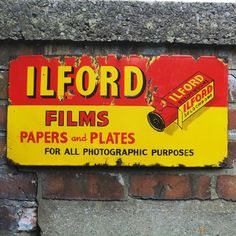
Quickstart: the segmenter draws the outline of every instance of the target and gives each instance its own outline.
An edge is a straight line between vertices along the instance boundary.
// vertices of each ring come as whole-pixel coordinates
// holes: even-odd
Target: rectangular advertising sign
[[[18,165],[85,166],[105,165],[110,166],[129,166],[202,167],[206,166],[219,167],[227,156],[228,87],[227,82],[227,65],[220,60],[212,56],[203,56],[196,60],[190,56],[164,56],[148,57],[139,55],[121,56],[111,55],[103,56],[57,57],[49,58],[39,55],[21,56],[10,62],[9,81],[8,136],[8,158]]]

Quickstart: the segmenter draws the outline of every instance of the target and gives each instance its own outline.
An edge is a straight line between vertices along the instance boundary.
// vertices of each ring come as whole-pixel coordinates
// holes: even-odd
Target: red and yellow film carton
[[[183,126],[183,122],[209,102],[214,98],[214,81],[201,73],[197,73],[185,81],[175,88],[169,93],[162,98],[154,96],[154,101],[152,105],[155,109],[155,111],[149,113],[148,118],[151,126],[155,129],[159,131],[163,131],[167,127],[173,122],[177,120],[178,125],[182,128]]]
[[[7,139],[8,144],[7,153],[9,159],[13,162],[20,165],[73,166],[94,166],[98,165],[117,166],[131,166],[202,167],[207,166],[220,167],[227,156],[227,116],[228,112],[227,87],[227,65],[215,57],[203,56],[196,60],[189,56],[162,56],[148,57],[139,55],[121,56],[112,55],[92,57],[84,54],[78,57],[49,58],[39,55],[30,56],[21,56],[10,62],[9,80],[8,135]]]

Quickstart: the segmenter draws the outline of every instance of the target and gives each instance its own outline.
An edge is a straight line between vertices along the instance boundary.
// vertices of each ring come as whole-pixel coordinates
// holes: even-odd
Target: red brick
[[[236,75],[235,71],[231,70],[229,72],[228,82],[229,94],[229,102],[236,102]]]
[[[7,163],[6,154],[6,137],[1,137],[0,135],[0,165],[6,164]]]
[[[236,142],[230,141],[228,143],[228,156],[224,161],[222,164],[222,167],[231,168],[235,167],[234,166],[234,165],[236,158]]]
[[[74,199],[80,200],[84,199],[89,200],[120,200],[124,199],[124,188],[123,184],[117,176],[106,173],[58,173],[56,174],[52,174],[44,175],[42,188],[43,190],[43,198],[52,199]]]
[[[14,206],[10,206],[6,205],[4,206],[0,206],[0,230],[11,230],[16,229],[17,225],[16,214],[15,210],[16,210]]]
[[[8,76],[8,72],[0,72],[0,99],[8,99],[8,78],[7,80]]]
[[[223,176],[218,176],[217,180],[216,191],[220,199],[221,198],[227,200],[229,200],[236,201],[236,176],[228,175],[221,175]]]
[[[192,198],[200,199],[204,200],[205,199],[210,199],[211,196],[210,191],[210,184],[211,180],[209,176],[192,176],[194,177],[190,177],[191,184],[192,188]]]
[[[229,124],[228,122],[228,128],[231,129],[236,129],[236,109],[230,108],[229,111],[229,122],[228,120]]]
[[[0,135],[0,159],[1,159],[6,156],[6,137],[1,137]]]
[[[228,155],[229,157],[233,157],[236,158],[236,142],[230,141],[228,144]]]
[[[0,173],[0,198],[2,199],[6,199],[27,200],[31,200],[35,199],[37,191],[37,180],[36,175],[35,175],[31,173],[20,173],[16,174],[4,173]]]
[[[15,201],[7,200],[3,200],[1,201],[0,210],[0,235],[15,235],[15,232],[23,231],[24,232],[29,232],[33,231],[36,233],[37,227],[37,205],[35,202]]]
[[[7,106],[1,106],[0,104],[0,130],[6,130],[7,118]]]
[[[183,175],[157,175],[135,175],[131,176],[131,181],[129,193],[131,196],[146,199],[161,199],[165,200],[170,199],[168,200],[185,199],[210,199],[210,178],[207,176]]]

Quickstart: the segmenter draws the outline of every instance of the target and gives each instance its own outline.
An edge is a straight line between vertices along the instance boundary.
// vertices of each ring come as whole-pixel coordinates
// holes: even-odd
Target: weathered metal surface
[[[178,166],[195,167],[211,166],[220,167],[227,154],[227,95],[228,91],[227,82],[227,65],[215,57],[200,57],[197,61],[190,56],[169,56],[145,57],[137,55],[117,57],[114,55],[93,57],[84,55],[79,57],[52,58],[48,59],[42,56],[21,56],[10,63],[9,92],[11,105],[8,110],[8,158],[14,162],[23,165],[66,165],[153,166],[163,166],[174,167]]]

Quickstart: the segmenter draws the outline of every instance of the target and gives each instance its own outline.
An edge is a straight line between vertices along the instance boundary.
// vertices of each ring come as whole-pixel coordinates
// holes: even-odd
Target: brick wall
[[[0,235],[22,234],[23,231],[26,235],[40,235],[40,225],[37,221],[38,211],[41,201],[62,200],[83,201],[88,200],[97,201],[130,201],[130,199],[145,201],[149,200],[153,201],[174,200],[180,201],[187,200],[191,201],[196,200],[209,201],[222,199],[233,203],[236,199],[236,168],[235,164],[236,156],[236,95],[235,91],[236,83],[236,67],[233,62],[236,55],[236,49],[229,49],[225,47],[213,48],[204,45],[192,48],[188,46],[168,45],[156,45],[148,44],[144,47],[138,43],[134,46],[128,43],[114,46],[114,44],[85,45],[81,46],[70,42],[59,43],[55,47],[52,42],[46,42],[36,45],[25,42],[16,43],[10,42],[4,42],[0,47],[1,56],[0,73],[0,87],[1,91],[0,100]],[[95,52],[104,54],[113,53],[122,53],[125,49],[127,54],[138,53],[149,55],[151,47],[155,53],[158,51],[170,54],[189,54],[194,56],[209,55],[223,56],[229,63],[229,129],[228,158],[223,169],[211,169],[157,168],[142,168],[136,167],[132,168],[86,167],[75,167],[71,168],[65,167],[17,167],[7,161],[6,154],[7,114],[6,110],[8,102],[7,98],[8,64],[9,60],[21,54],[41,53],[47,56],[75,55]]]
[[[100,3],[96,6],[94,1],[83,2],[77,1],[23,1],[11,1],[1,0],[0,5],[2,11],[0,15],[0,100],[0,235],[98,235],[106,228],[105,235],[124,235],[122,230],[131,221],[137,229],[136,233],[129,235],[155,235],[155,224],[160,228],[164,226],[164,233],[158,235],[234,235],[236,228],[230,223],[235,215],[233,211],[236,199],[236,44],[234,23],[235,17],[235,4],[204,4],[200,6],[195,4],[181,4],[173,5],[161,3],[150,4],[146,3]],[[228,157],[222,169],[205,168],[151,168],[135,167],[131,168],[119,167],[49,167],[25,167],[15,166],[6,159],[7,112],[8,98],[7,94],[9,61],[19,55],[41,54],[49,56],[80,55],[84,53],[92,55],[115,53],[121,55],[140,54],[144,55],[177,54],[185,54],[192,55],[196,58],[202,55],[214,55],[227,61],[229,66],[229,98]],[[178,218],[182,210],[191,206],[208,211],[220,221],[211,223],[208,218],[198,219],[199,213],[190,212],[190,221],[197,221],[197,232],[194,228],[187,229],[189,219],[184,216]],[[166,219],[154,220],[147,215],[158,214],[152,210],[157,208],[163,210],[170,210],[171,220]],[[122,227],[117,223],[115,217],[120,209],[124,217]],[[183,218],[182,228],[176,232],[177,227],[170,224],[177,219],[180,226]],[[99,221],[100,227],[90,228],[97,222],[86,222],[82,219]],[[97,217],[101,216],[109,221],[101,223]],[[145,226],[142,222],[145,216],[150,220]],[[148,208],[148,214],[144,212],[144,207]],[[74,214],[73,209],[80,210]],[[120,226],[118,231],[114,224]],[[76,219],[77,213],[81,218]],[[170,209],[177,209],[176,213]],[[126,209],[131,209],[132,213]]]

